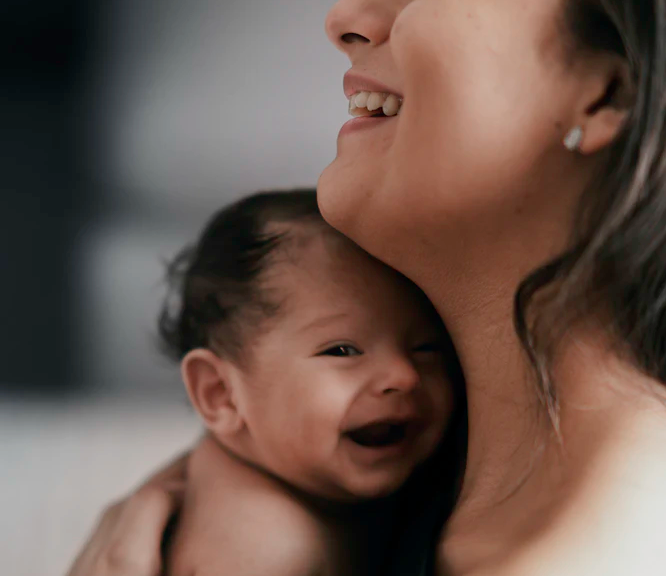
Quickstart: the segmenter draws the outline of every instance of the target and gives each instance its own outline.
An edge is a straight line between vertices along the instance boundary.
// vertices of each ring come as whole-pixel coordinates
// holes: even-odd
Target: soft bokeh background
[[[147,472],[194,440],[200,429],[185,400],[176,368],[160,357],[155,342],[155,319],[164,291],[161,281],[163,261],[194,236],[212,211],[239,195],[262,188],[314,185],[320,170],[334,157],[336,132],[347,117],[341,81],[347,62],[326,41],[322,22],[333,0],[98,0],[4,0],[0,12],[3,73],[0,114],[2,128],[0,226],[0,545],[1,573],[13,576],[62,576],[104,504],[132,489]]]

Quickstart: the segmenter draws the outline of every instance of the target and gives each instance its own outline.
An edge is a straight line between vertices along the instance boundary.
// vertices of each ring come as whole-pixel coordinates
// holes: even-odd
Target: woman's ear
[[[593,154],[611,145],[623,129],[635,100],[635,87],[629,71],[629,67],[625,60],[618,57],[612,57],[604,56],[602,62],[596,61],[594,70],[589,77],[580,100],[580,108],[577,114],[578,118],[576,125],[582,127],[583,135],[577,150],[583,154]]]
[[[229,362],[220,358],[209,349],[196,349],[189,352],[183,359],[181,363],[181,373],[190,400],[210,431],[221,438],[238,433],[246,424],[239,408],[238,388],[240,384],[237,369]]]

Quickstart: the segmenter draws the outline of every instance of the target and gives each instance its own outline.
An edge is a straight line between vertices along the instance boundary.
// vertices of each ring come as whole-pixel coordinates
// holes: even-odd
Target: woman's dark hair
[[[662,382],[666,380],[666,0],[567,0],[566,23],[573,40],[574,50],[605,51],[625,59],[633,84],[633,104],[623,130],[608,153],[604,169],[582,199],[574,226],[570,250],[524,279],[516,294],[514,318],[518,333],[539,376],[539,390],[552,421],[558,424],[558,403],[550,372],[553,347],[562,332],[553,332],[553,319],[564,317],[566,321],[558,324],[560,329],[593,310],[602,313],[619,346],[618,350],[646,374]]]
[[[209,222],[196,243],[183,249],[167,267],[167,280],[170,289],[159,317],[158,325],[161,342],[165,352],[174,359],[179,360],[192,349],[214,345],[217,353],[238,360],[248,331],[255,330],[262,321],[278,312],[279,304],[262,282],[262,275],[271,264],[270,256],[290,237],[290,224],[310,223],[329,228],[320,215],[314,189],[299,189],[290,191],[271,191],[255,193],[219,211]]]

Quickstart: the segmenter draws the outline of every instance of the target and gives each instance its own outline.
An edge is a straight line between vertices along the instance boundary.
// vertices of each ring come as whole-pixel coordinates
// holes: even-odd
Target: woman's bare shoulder
[[[485,509],[476,516],[469,516],[465,524],[451,525],[440,543],[437,556],[442,567],[448,562],[455,567],[447,573],[459,576],[586,576],[592,574],[602,576],[663,576],[666,572],[666,547],[663,540],[666,511],[666,460],[663,456],[662,436],[649,429],[643,435],[649,439],[639,444],[626,433],[595,460],[587,462],[585,473],[566,484],[560,492],[553,492],[547,506],[535,507],[525,498],[518,503],[507,501],[504,508],[494,507]],[[537,485],[537,492],[546,490]]]
[[[564,545],[552,546],[548,549],[542,548],[534,548],[507,559],[495,566],[486,566],[459,576],[591,576],[632,576],[636,574],[643,576],[664,576],[664,564],[659,562],[657,558],[635,560],[633,553],[625,555],[620,551],[606,547],[593,547],[585,548],[585,541],[572,541]]]
[[[627,576],[637,574],[644,576],[663,576],[666,563],[666,549],[659,542],[663,529],[656,525],[654,516],[643,514],[644,523],[629,520],[638,520],[637,515],[616,514],[612,511],[607,515],[596,515],[593,510],[582,508],[576,518],[568,518],[537,534],[525,535],[524,541],[513,546],[508,546],[487,555],[481,553],[482,560],[470,563],[468,568],[459,570],[444,567],[449,557],[439,554],[438,576],[591,576]],[[475,554],[466,554],[471,558]]]

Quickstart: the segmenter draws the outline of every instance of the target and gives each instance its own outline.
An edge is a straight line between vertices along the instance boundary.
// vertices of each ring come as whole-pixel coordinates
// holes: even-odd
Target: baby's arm
[[[327,544],[325,533],[319,523],[296,503],[288,500],[281,500],[278,495],[262,495],[250,501],[238,502],[204,518],[199,518],[187,538],[187,542],[175,552],[173,576],[286,576],[326,576],[333,573],[328,567]]]
[[[194,572],[194,576],[326,576],[332,573],[325,569],[326,563],[325,554],[319,547],[321,543],[313,541],[312,536],[282,528],[276,532],[277,526],[269,534],[260,529],[253,534],[239,534],[223,541],[205,557],[201,557]]]
[[[332,575],[330,552],[331,544],[326,525],[290,493],[271,479],[227,456],[209,439],[204,439],[192,453],[188,469],[188,487],[175,536],[170,546],[167,572],[169,576],[323,576]]]

